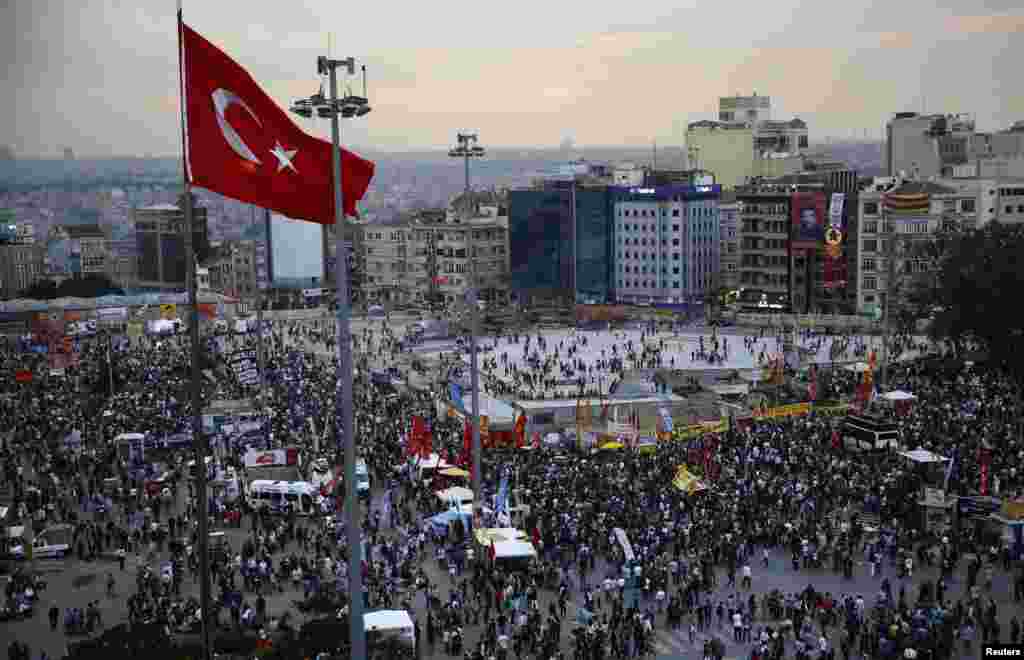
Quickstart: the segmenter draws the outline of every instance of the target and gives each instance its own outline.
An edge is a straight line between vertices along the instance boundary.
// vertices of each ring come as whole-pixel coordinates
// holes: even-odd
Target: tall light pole
[[[479,318],[477,268],[473,249],[472,226],[468,230],[469,240],[469,253],[471,268],[471,287],[466,297],[470,306],[471,320],[470,340],[471,362],[473,464],[472,483],[474,498],[474,526],[476,522],[476,513],[482,506],[480,420],[477,338]],[[449,151],[449,156],[455,158],[463,158],[465,165],[465,193],[470,193],[469,166],[470,158],[485,156],[485,149],[477,143],[478,135],[458,133],[456,146]]]
[[[485,154],[485,149],[477,144],[478,139],[478,135],[474,133],[457,133],[457,145],[449,151],[449,156],[455,158],[461,158],[464,160],[465,178],[465,191],[470,192],[469,165],[469,159],[477,157],[483,157]]]
[[[351,349],[351,311],[349,302],[347,256],[345,251],[343,226],[345,221],[340,156],[340,133],[339,118],[364,117],[371,109],[365,97],[365,67],[363,67],[364,97],[348,95],[340,100],[337,95],[337,69],[342,68],[350,76],[355,74],[355,58],[336,60],[321,56],[317,61],[318,75],[330,75],[330,99],[324,99],[322,92],[294,103],[291,110],[302,117],[310,118],[315,110],[319,118],[330,118],[332,134],[332,166],[334,186],[336,258],[335,269],[337,291],[336,332],[337,371],[336,410],[335,415],[338,445],[344,444],[345,466],[345,507],[347,511],[346,531],[349,556],[349,611],[351,660],[366,660],[366,645],[363,616],[364,607],[361,569],[362,549],[360,511],[355,480],[356,447],[353,431],[353,373]]]

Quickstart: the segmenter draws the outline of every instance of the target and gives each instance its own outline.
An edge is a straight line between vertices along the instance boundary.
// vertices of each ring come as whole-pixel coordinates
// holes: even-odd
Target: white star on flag
[[[297,150],[286,150],[276,140],[274,149],[269,152],[279,160],[277,171],[280,172],[286,167],[297,173],[297,171],[291,161],[297,152]]]

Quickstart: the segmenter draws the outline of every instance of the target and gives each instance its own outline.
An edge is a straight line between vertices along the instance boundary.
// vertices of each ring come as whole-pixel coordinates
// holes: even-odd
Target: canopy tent
[[[451,523],[460,519],[468,526],[472,515],[472,505],[461,505],[458,512],[452,509],[447,510],[428,518],[429,523],[440,530],[446,530]]]
[[[447,503],[454,500],[460,503],[472,502],[474,498],[473,491],[464,487],[456,486],[436,492],[436,496],[443,502]]]
[[[368,612],[363,614],[365,631],[396,635],[400,638],[406,640],[410,643],[415,644],[415,626],[409,613],[404,610],[383,610],[374,612]]]
[[[677,469],[676,475],[672,483],[678,490],[692,495],[707,488],[705,484],[699,480],[699,478],[691,473],[686,465],[680,465]]]
[[[946,458],[919,447],[911,451],[901,452],[900,455],[916,463],[924,464],[939,463],[951,460]]]
[[[911,393],[899,390],[895,390],[890,392],[887,392],[881,395],[881,398],[890,401],[907,401],[916,399],[916,396]]]

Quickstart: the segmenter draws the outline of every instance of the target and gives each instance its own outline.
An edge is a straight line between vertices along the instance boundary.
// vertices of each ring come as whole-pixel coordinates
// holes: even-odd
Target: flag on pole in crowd
[[[492,562],[496,560],[496,551],[495,542],[492,536],[489,551],[490,558]]]
[[[809,394],[809,400],[813,402],[817,400],[817,368],[815,364],[812,364],[809,371],[809,386],[808,390]]]
[[[509,486],[508,479],[508,471],[507,469],[503,471],[498,491],[497,498],[495,505],[495,514],[508,513],[508,490]]]
[[[954,447],[951,458],[947,466],[946,473],[944,479],[943,491],[948,492],[951,479],[959,468],[958,464],[959,460],[959,447]]]
[[[308,135],[296,125],[239,64],[184,23],[179,12],[181,87],[186,127],[184,163],[187,182],[228,197],[275,211],[287,217],[332,225],[335,218],[331,143]],[[341,179],[346,215],[355,215],[357,202],[363,197],[374,174],[374,164],[346,150],[340,149]]]
[[[532,436],[534,449],[541,449],[541,435],[539,431],[534,431]]]
[[[515,424],[514,431],[516,447],[521,449],[525,444],[525,437],[526,417],[524,413],[520,413]]]

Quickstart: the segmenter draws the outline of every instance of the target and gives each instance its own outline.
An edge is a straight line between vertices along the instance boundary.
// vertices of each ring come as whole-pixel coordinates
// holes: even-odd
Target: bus
[[[310,515],[318,512],[321,499],[319,489],[314,483],[304,482],[261,480],[254,480],[246,486],[246,496],[249,503],[254,509],[275,512],[283,512],[286,504],[291,504],[296,514],[301,515]]]

